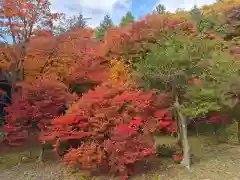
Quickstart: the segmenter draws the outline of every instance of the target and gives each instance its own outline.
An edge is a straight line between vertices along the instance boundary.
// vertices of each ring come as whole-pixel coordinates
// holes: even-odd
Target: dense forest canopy
[[[119,25],[114,24],[109,14],[106,14],[99,26],[94,29],[88,26],[86,17],[81,14],[68,18],[64,13],[52,13],[49,0],[3,0],[0,19],[1,30],[0,61],[1,74],[7,73],[6,79],[12,88],[11,93],[11,100],[5,108],[6,114],[3,121],[4,141],[11,145],[22,145],[29,137],[28,133],[34,129],[39,137],[39,143],[50,143],[54,145],[54,150],[59,153],[63,144],[67,144],[63,157],[64,161],[70,164],[80,164],[82,168],[92,168],[105,165],[126,179],[131,175],[135,163],[155,154],[157,150],[154,138],[156,133],[168,135],[172,133],[177,135],[181,150],[179,156],[182,160],[182,164],[189,168],[191,159],[187,133],[187,126],[192,123],[191,119],[204,118],[203,123],[221,123],[232,124],[234,119],[239,119],[240,66],[239,61],[240,0],[227,0],[219,1],[211,5],[200,7],[195,6],[189,11],[178,10],[174,13],[167,12],[165,7],[161,4],[151,13],[136,21],[130,11],[123,18]],[[4,34],[12,38],[13,44],[7,44],[4,39]],[[67,107],[64,113],[59,111],[63,107]],[[240,131],[238,137],[240,143]]]

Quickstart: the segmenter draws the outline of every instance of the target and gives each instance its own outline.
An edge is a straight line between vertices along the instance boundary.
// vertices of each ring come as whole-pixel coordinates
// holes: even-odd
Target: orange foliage
[[[112,57],[118,57],[124,55],[128,55],[135,54],[141,52],[146,42],[154,42],[159,36],[164,35],[165,31],[173,30],[186,35],[190,35],[197,31],[196,30],[194,23],[188,20],[180,18],[178,19],[172,19],[164,16],[154,15],[148,15],[140,21],[132,23],[132,25],[127,27],[114,29],[114,28],[110,29],[106,34],[105,40],[106,51],[112,55]]]
[[[1,27],[3,27],[8,28],[8,32],[11,37],[13,38],[13,42],[16,43],[23,41],[25,42],[36,33],[43,27],[52,29],[54,27],[52,22],[62,16],[62,14],[55,13],[51,13],[49,0],[36,0],[32,1],[24,0],[3,0],[2,5],[3,3],[3,9],[0,15],[3,17],[1,23]]]
[[[214,12],[219,15],[223,13],[227,10],[235,6],[236,6],[240,5],[240,1],[238,0],[225,0],[222,2],[217,2],[210,5],[208,5],[201,7],[201,10],[204,15],[208,15],[212,13],[213,12]]]
[[[0,63],[1,63],[3,68],[13,73],[16,73],[16,77],[11,79],[13,80],[11,81],[21,80],[22,76],[23,64],[25,48],[25,45],[21,43],[20,44],[16,44],[12,46],[7,46],[0,48]]]
[[[104,74],[106,67],[104,63],[104,48],[103,43],[92,40],[93,31],[90,29],[75,29],[71,32],[68,32],[56,37],[52,36],[48,37],[41,37],[32,39],[29,44],[26,58],[25,59],[25,66],[26,80],[31,80],[43,74],[54,74],[59,79],[67,83],[67,84],[88,78],[92,79],[97,78],[96,81],[101,80],[102,81],[106,79]]]
[[[41,30],[37,32],[35,36],[38,37],[49,37],[53,36],[53,35],[52,31],[46,30]]]
[[[108,79],[111,84],[119,85],[120,86],[129,85],[133,85],[133,81],[132,81],[130,72],[130,67],[125,64],[123,60],[122,61],[116,60],[112,60],[111,63],[111,67],[109,73],[109,79]]]
[[[9,49],[5,47],[0,47],[0,69],[8,69],[9,65],[10,67],[11,61],[11,60],[7,58],[10,53]]]
[[[101,147],[98,143],[90,142],[84,142],[76,149],[70,149],[68,153],[64,156],[64,161],[69,164],[76,164],[76,160],[77,162],[77,163],[81,164],[81,168],[89,168],[96,167],[102,163],[105,158],[105,152],[101,150],[103,149]]]

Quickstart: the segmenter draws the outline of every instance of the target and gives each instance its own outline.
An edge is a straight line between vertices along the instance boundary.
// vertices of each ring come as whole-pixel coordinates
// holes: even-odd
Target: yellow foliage
[[[69,40],[69,41],[70,42],[61,40],[57,41],[58,40],[54,37],[48,38],[43,37],[45,38],[36,38],[30,42],[30,44],[28,48],[27,54],[24,61],[25,72],[25,80],[27,81],[31,81],[37,77],[42,75],[55,76],[60,80],[62,80],[66,78],[69,74],[70,68],[73,67],[74,61],[78,56],[77,57],[78,50],[75,46],[76,46],[73,42]]]
[[[191,16],[190,15],[188,11],[178,11],[174,13],[167,13],[165,14],[168,18],[173,19],[187,19]]]
[[[222,2],[217,2],[213,4],[204,6],[201,9],[202,13],[205,15],[212,14],[210,13],[214,12],[218,14],[224,13],[227,10],[233,7],[234,6],[239,6],[240,4],[240,0],[225,0]]]
[[[111,66],[109,74],[109,79],[110,83],[114,84],[119,85],[131,84],[131,77],[130,70],[129,66],[124,63],[124,61],[116,60],[112,60],[110,63]]]
[[[222,2],[217,2],[210,5],[207,5],[203,6],[200,8],[203,14],[206,15],[212,14],[213,12],[217,14],[221,14],[225,12],[227,10],[233,7],[234,6],[239,6],[240,4],[240,0],[225,0]],[[167,18],[174,19],[187,19],[191,17],[189,11],[179,10],[174,13],[169,13],[161,14],[161,16],[166,16]]]

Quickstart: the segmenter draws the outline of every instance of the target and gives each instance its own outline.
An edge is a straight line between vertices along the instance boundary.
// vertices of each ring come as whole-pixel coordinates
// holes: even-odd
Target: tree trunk
[[[238,141],[240,145],[240,121],[238,119],[237,123],[238,127]]]
[[[11,64],[10,69],[9,67],[11,74],[11,79],[9,80],[11,83],[12,88],[11,89],[11,97],[13,97],[15,93],[17,79],[16,68],[16,63],[12,63],[14,64]]]
[[[180,110],[180,106],[179,104],[178,97],[176,97],[175,104],[176,111],[178,116],[178,118],[177,118],[180,123],[179,122],[180,127],[180,131],[179,131],[181,135],[180,136],[182,142],[183,148],[183,159],[181,163],[183,165],[189,169],[190,169],[190,161],[191,163],[190,156],[190,149],[187,136],[187,126],[185,117],[183,116]]]
[[[177,145],[181,148],[179,149],[183,149],[182,139],[183,139],[182,129],[181,126],[182,126],[180,120],[179,121],[179,116],[177,111],[176,109],[176,113],[177,127]]]

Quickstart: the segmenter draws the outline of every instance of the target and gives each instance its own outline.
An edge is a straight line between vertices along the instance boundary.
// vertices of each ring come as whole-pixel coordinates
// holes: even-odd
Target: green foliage
[[[165,37],[160,37],[158,43],[148,43],[148,51],[145,55],[140,57],[138,62],[135,74],[137,75],[143,85],[148,88],[157,88],[163,91],[173,92],[173,94],[179,96],[182,109],[185,115],[196,116],[204,114],[210,111],[218,110],[223,106],[228,106],[232,104],[231,99],[227,93],[230,92],[232,87],[240,83],[238,79],[239,75],[238,72],[240,68],[238,63],[232,59],[232,58],[228,53],[222,52],[224,48],[224,43],[217,40],[204,39],[200,36],[196,36],[192,38],[185,37],[178,33],[169,32]],[[201,83],[195,84],[190,82],[195,78],[199,78]],[[207,62],[207,66],[203,64]]]
[[[221,107],[218,101],[218,99],[221,95],[221,91],[213,87],[204,87],[206,88],[198,87],[192,87],[194,86],[187,88],[186,98],[184,102],[182,107],[184,114],[195,117],[203,115],[209,112],[211,112],[216,111],[221,109]]]
[[[231,124],[226,127],[225,127],[224,131],[223,131],[218,132],[220,131],[216,132],[219,133],[219,138],[222,142],[223,141],[230,143],[238,144],[238,124],[237,120],[234,120],[232,124]]]
[[[127,12],[126,16],[123,17],[120,24],[121,27],[125,26],[132,23],[134,21],[134,17],[131,12]]]
[[[224,36],[226,33],[226,29],[227,27],[221,15],[216,14],[213,10],[211,14],[205,15],[202,14],[200,9],[196,6],[194,6],[192,10],[190,12],[191,18],[196,22],[197,28],[200,33],[205,33],[213,31],[218,35]]]
[[[193,8],[190,12],[190,14],[193,20],[196,21],[197,25],[199,26],[203,18],[203,16],[200,9],[199,9],[195,4]]]
[[[103,40],[104,38],[105,31],[112,25],[113,25],[113,23],[109,15],[107,14],[106,14],[103,21],[101,22],[99,28],[98,26],[95,33],[95,37],[100,40]]]
[[[230,56],[226,54],[220,54],[214,57],[214,63],[202,72],[199,77],[203,83],[197,86],[188,86],[186,93],[185,100],[183,104],[183,108],[186,115],[193,116],[202,115],[208,112],[219,110],[222,108],[228,108],[233,106],[233,101],[232,96],[228,93],[233,92],[235,88],[239,88],[239,67],[238,63],[234,62]]]
[[[160,37],[157,43],[148,43],[148,52],[144,56],[140,56],[136,65],[137,69],[136,73],[144,79],[142,82],[146,86],[150,88],[159,88],[168,91],[175,89],[181,89],[185,87],[189,79],[195,76],[199,75],[203,68],[198,65],[201,60],[208,59],[211,57],[217,47],[221,48],[217,43],[210,40],[204,40],[200,37],[195,37],[191,39],[183,36],[179,34],[173,32],[169,32],[167,36]]]

